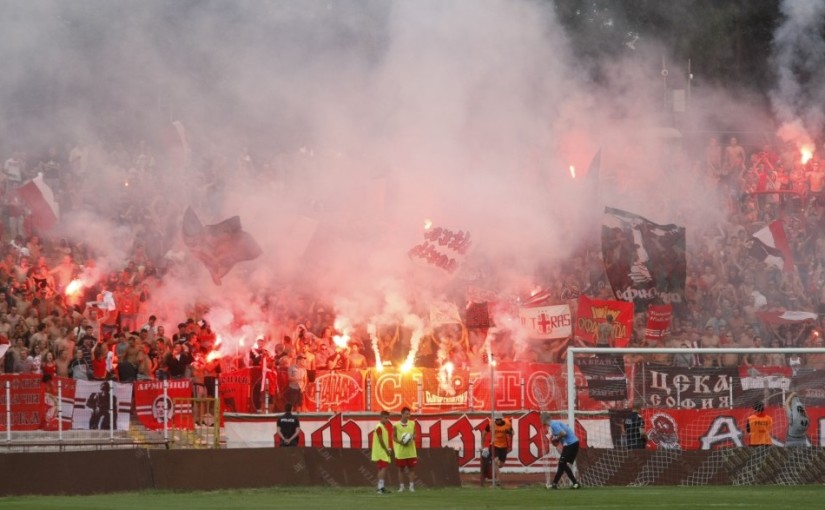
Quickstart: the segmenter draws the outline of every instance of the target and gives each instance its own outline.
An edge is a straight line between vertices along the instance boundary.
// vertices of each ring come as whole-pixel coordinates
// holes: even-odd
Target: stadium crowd
[[[118,175],[125,194],[149,190],[160,173],[150,148],[142,142],[131,148],[119,143],[104,151],[81,146],[50,147],[39,157],[16,150],[7,155],[1,172],[2,249],[0,259],[0,343],[10,344],[0,366],[3,373],[28,373],[84,379],[132,381],[191,377],[197,392],[210,392],[219,372],[265,363],[278,368],[279,389],[306,383],[291,376],[303,369],[311,378],[316,370],[364,369],[374,366],[376,350],[384,362],[400,366],[410,350],[410,331],[396,324],[383,325],[371,333],[361,324],[342,343],[333,327],[335,313],[330,304],[285,287],[256,298],[271,327],[246,352],[220,357],[211,355],[217,339],[208,321],[208,310],[194,302],[178,321],[163,322],[160,311],[152,309],[152,295],[176,264],[165,256],[177,231],[173,205],[161,197],[148,202],[127,201],[115,220],[132,234],[128,259],[123,267],[100,269],[98,255],[81,241],[54,237],[33,227],[27,210],[14,189],[41,172],[64,212],[79,208],[94,176]],[[630,346],[777,346],[822,347],[821,317],[825,312],[825,162],[815,155],[803,165],[796,145],[765,146],[747,152],[733,136],[722,143],[713,137],[692,171],[715,193],[726,220],[689,233],[685,301],[676,305],[673,323],[664,343],[645,341],[646,314],[636,314]],[[462,325],[440,327],[424,336],[418,348],[416,365],[427,367],[449,359],[456,367],[477,368],[487,362],[482,336]],[[602,269],[599,255],[587,252],[543,272],[541,282],[550,302],[565,302],[584,293],[596,298],[611,299],[610,287],[594,285]],[[825,368],[825,356],[725,355],[717,356],[660,355],[653,362],[689,366],[760,365]],[[794,255],[795,271],[782,271],[749,254],[752,234],[781,217]],[[517,342],[500,332],[492,349],[498,361],[561,362],[567,346],[579,339],[530,344]],[[776,325],[759,320],[759,311],[803,310],[819,314],[820,319]],[[197,174],[208,194],[220,193],[222,165],[211,164]],[[269,164],[258,167],[243,154],[237,161],[242,171],[266,173],[274,179],[284,177]],[[88,285],[74,290],[70,284],[80,278]]]

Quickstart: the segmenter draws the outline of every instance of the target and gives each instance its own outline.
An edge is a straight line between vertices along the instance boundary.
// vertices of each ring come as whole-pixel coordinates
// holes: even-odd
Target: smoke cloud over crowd
[[[653,41],[640,41],[599,66],[598,80],[577,55],[550,2],[500,0],[462,1],[337,1],[267,2],[169,1],[115,2],[83,1],[4,2],[0,31],[0,56],[7,65],[0,78],[4,148],[8,151],[38,144],[81,144],[89,150],[83,189],[62,219],[61,234],[89,244],[108,266],[122,264],[134,236],[169,263],[191,268],[173,271],[156,296],[158,308],[174,309],[198,298],[219,308],[247,304],[258,291],[288,284],[291,291],[313,293],[347,310],[354,320],[367,321],[383,313],[407,314],[406,305],[390,305],[396,300],[419,303],[461,293],[468,284],[503,292],[528,292],[537,270],[569,255],[591,236],[603,205],[626,208],[657,222],[704,225],[721,213],[703,205],[708,191],[697,173],[676,170],[682,154],[662,136],[661,126],[671,124],[671,112],[649,98],[663,95],[659,64],[668,51]],[[235,267],[219,288],[188,254],[180,239],[180,219],[188,205],[208,224],[237,214],[264,251],[262,257]],[[426,219],[441,227],[472,233],[473,245],[455,276],[411,262],[406,252],[420,241]],[[774,105],[781,120],[821,129],[821,113],[802,106],[821,103],[814,90],[801,91],[791,75],[782,74]],[[121,141],[137,147],[142,139],[157,163],[151,178],[142,180],[127,168],[103,165],[99,149]],[[821,48],[795,38],[797,19],[820,20],[823,12],[810,3],[811,13],[788,10],[786,28],[777,33],[777,64],[791,68],[803,61],[794,48]],[[766,117],[708,85],[694,103],[697,131],[723,103],[731,120]],[[116,219],[131,207],[157,217],[153,232],[123,232]],[[587,168],[599,148],[602,155],[598,187],[588,178]],[[182,151],[173,120],[184,126],[189,152]],[[677,62],[670,74],[683,72]]]
[[[821,86],[825,63],[825,41],[822,36],[821,29],[825,16],[825,2],[818,0],[784,1],[779,4],[783,18],[774,35],[774,54],[777,77],[777,86],[771,95],[773,107],[778,119],[782,124],[779,130],[779,136],[786,141],[791,141],[800,146],[804,144],[811,145],[814,138],[820,134],[825,123],[825,112],[822,106],[825,100],[825,96]]]

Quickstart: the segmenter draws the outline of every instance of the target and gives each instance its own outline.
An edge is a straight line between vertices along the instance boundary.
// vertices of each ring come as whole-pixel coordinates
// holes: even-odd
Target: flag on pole
[[[787,239],[782,220],[775,220],[765,227],[754,233],[751,239],[751,246],[749,250],[749,254],[767,264],[786,272],[793,270],[794,265],[792,253],[789,245]]]
[[[184,243],[196,258],[206,266],[215,284],[220,285],[222,279],[237,263],[254,259],[261,255],[262,251],[260,247],[253,237],[243,230],[239,216],[235,216],[213,225],[203,225],[194,211],[189,206],[184,213],[182,230]]]
[[[59,207],[54,197],[52,189],[45,183],[42,173],[38,173],[36,177],[26,182],[17,189],[17,194],[31,212],[31,226],[38,231],[47,231],[56,225],[59,219]]]
[[[436,301],[431,303],[430,308],[430,324],[435,327],[447,324],[461,324],[462,322],[458,308],[454,303],[442,301]]]

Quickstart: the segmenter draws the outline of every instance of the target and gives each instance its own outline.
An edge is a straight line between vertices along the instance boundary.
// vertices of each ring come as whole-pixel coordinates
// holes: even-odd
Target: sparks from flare
[[[369,323],[367,326],[367,332],[371,340],[371,345],[374,353],[375,361],[375,369],[380,372],[383,371],[383,363],[381,357],[377,327],[375,323]]]
[[[336,346],[340,348],[345,348],[348,346],[350,339],[350,334],[352,330],[352,326],[349,320],[343,317],[336,317],[334,322],[333,327],[336,332],[341,332],[338,334],[333,336],[333,341]]]

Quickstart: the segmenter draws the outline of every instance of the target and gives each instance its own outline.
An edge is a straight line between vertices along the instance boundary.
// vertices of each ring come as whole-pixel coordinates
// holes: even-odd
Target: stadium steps
[[[69,450],[96,450],[114,448],[134,448],[134,442],[127,431],[115,431],[111,436],[109,431],[103,430],[68,430],[62,432],[62,438],[58,431],[12,431],[10,442],[4,432],[0,440],[0,453],[9,452],[62,451]]]

